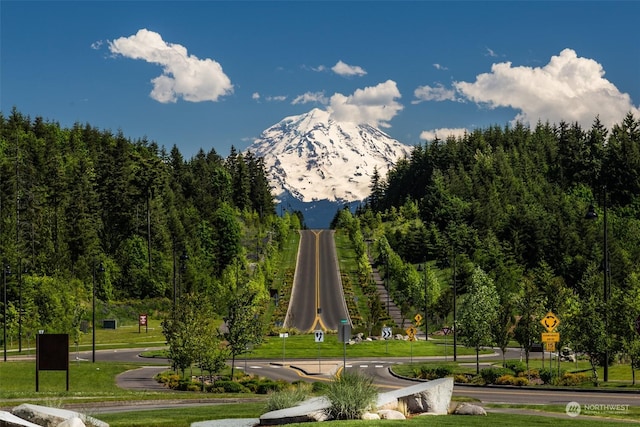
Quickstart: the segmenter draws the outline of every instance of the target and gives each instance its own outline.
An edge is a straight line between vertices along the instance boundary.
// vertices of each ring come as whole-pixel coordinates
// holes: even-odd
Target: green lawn
[[[384,420],[373,423],[359,420],[349,421],[333,421],[329,423],[304,423],[286,424],[292,427],[308,427],[324,425],[329,425],[333,427],[361,427],[365,425],[376,425],[392,427],[421,426],[427,425],[437,427],[479,426],[506,427],[534,425],[544,427],[566,427],[629,426],[628,422],[606,420],[600,419],[574,419],[567,416],[551,417],[519,414],[490,413],[487,417],[459,416],[440,416],[414,417],[408,420]],[[247,403],[239,405],[220,405],[188,408],[188,411],[173,409],[104,414],[96,416],[102,420],[109,423],[111,427],[188,427],[193,422],[216,419],[235,418],[258,418],[264,405],[259,403]]]
[[[292,335],[287,338],[267,337],[263,343],[255,348],[247,357],[252,358],[287,359],[310,358],[318,358],[318,346],[321,358],[343,358],[344,346],[338,340],[338,334],[325,334],[323,343],[315,343],[314,335],[310,334]],[[445,353],[451,358],[453,353],[453,348],[450,344],[446,347],[432,342],[418,341],[413,342],[398,340],[390,340],[386,341],[363,341],[359,343],[346,346],[346,358],[375,357],[418,357],[437,356],[444,357]],[[457,351],[459,355],[474,355],[476,351],[459,345]]]

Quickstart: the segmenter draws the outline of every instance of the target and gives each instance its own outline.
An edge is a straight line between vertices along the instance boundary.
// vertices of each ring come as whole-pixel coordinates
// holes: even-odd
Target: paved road
[[[285,323],[285,327],[293,327],[301,331],[312,331],[316,329],[329,330],[337,330],[343,319],[350,321],[344,298],[339,272],[333,230],[302,230],[293,288]]]

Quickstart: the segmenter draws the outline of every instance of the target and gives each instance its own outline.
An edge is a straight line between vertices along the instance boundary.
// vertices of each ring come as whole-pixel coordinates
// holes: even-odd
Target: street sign
[[[556,343],[552,341],[548,341],[550,342],[545,342],[545,350],[551,352],[555,351],[556,347],[555,346]]]
[[[383,327],[382,330],[382,338],[386,340],[387,339],[391,338],[392,334],[392,328],[390,327]]]
[[[540,323],[543,325],[548,332],[553,332],[553,331],[560,323],[560,321],[553,312],[548,312],[546,316],[542,319]]]
[[[442,331],[444,335],[448,335],[451,331],[451,328],[447,327],[443,327],[442,330]]]
[[[419,313],[415,315],[414,319],[416,323],[416,325],[420,325],[423,319],[423,317]]]
[[[280,333],[279,336],[281,338],[288,338],[289,334],[287,333]]]
[[[315,342],[317,343],[324,342],[324,332],[321,330],[316,330],[315,332],[314,330],[315,338]]]
[[[560,340],[560,334],[558,333],[542,333],[541,336],[541,341],[546,343],[551,342],[559,342]]]
[[[342,323],[339,325],[338,332],[338,342],[347,343],[350,341],[351,337],[351,325],[347,323]]]
[[[635,328],[637,333],[640,334],[640,315],[637,316],[635,323]]]
[[[415,340],[415,336],[417,332],[417,331],[416,327],[412,325],[413,326],[409,326],[406,330],[407,335],[408,335],[410,341],[414,341]]]

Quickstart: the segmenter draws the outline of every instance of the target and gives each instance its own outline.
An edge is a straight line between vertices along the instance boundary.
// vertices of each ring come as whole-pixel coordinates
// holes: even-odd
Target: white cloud
[[[94,42],[90,45],[93,50],[99,50],[102,46],[103,45],[103,41],[101,40],[97,40],[99,41]]]
[[[254,92],[252,95],[252,99],[255,100],[260,100],[260,94],[258,92]]]
[[[300,104],[313,103],[317,103],[325,105],[329,102],[328,98],[325,96],[324,92],[308,92],[303,94],[296,97],[291,103],[293,105]]]
[[[404,107],[395,100],[401,96],[395,81],[388,80],[375,86],[358,89],[351,95],[347,96],[337,93],[331,97],[328,110],[333,118],[338,121],[345,121],[357,123],[366,123],[376,127],[382,127],[386,128],[390,127],[388,122]]]
[[[287,96],[281,95],[277,96],[269,96],[265,98],[267,101],[271,101],[280,102],[285,101],[287,98]]]
[[[497,53],[491,49],[487,47],[486,50],[485,56],[494,57],[498,57]]]
[[[469,131],[465,128],[441,128],[433,130],[422,131],[420,135],[420,139],[428,141],[431,141],[437,138],[442,140],[446,139],[451,136],[458,138],[463,136]]]
[[[150,96],[161,103],[175,102],[180,98],[190,102],[217,101],[221,97],[233,93],[233,86],[228,76],[224,73],[220,64],[212,59],[200,59],[193,55],[189,55],[186,48],[178,44],[164,42],[160,34],[146,29],[140,29],[136,34],[129,37],[122,37],[108,42],[110,52],[116,55],[121,55],[128,58],[139,59],[162,66],[163,70],[162,75],[152,79],[153,89]]]
[[[438,70],[448,70],[448,68],[438,63],[434,63],[433,66],[435,68]]]
[[[514,119],[534,126],[538,121],[557,123],[561,121],[580,123],[584,127],[590,127],[597,115],[607,128],[618,122],[630,111],[640,116],[640,109],[633,105],[628,94],[620,92],[611,82],[604,78],[605,73],[602,65],[592,59],[579,57],[573,49],[565,49],[557,56],[552,56],[548,64],[542,67],[512,67],[511,62],[497,63],[492,66],[491,72],[478,75],[475,82],[455,82],[454,87],[463,96],[474,102],[487,105],[489,108],[510,107],[520,111]]]
[[[424,101],[446,101],[444,100],[456,101],[457,99],[455,90],[445,88],[443,85],[439,84],[437,86],[433,87],[427,85],[421,86],[414,90],[414,95],[416,98],[416,100],[412,101],[412,104],[417,104]]]
[[[340,60],[330,69],[335,73],[342,76],[362,76],[368,74],[365,70],[359,66],[355,66],[349,65]]]

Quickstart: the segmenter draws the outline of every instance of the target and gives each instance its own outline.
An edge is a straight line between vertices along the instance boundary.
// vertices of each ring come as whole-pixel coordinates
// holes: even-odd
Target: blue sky
[[[517,120],[534,124],[539,120],[578,122],[588,128],[597,114],[606,126],[619,122],[629,110],[640,117],[640,33],[637,28],[640,1],[507,2],[419,1],[406,2],[366,1],[338,2],[106,1],[1,1],[0,6],[0,109],[6,117],[14,106],[24,114],[71,126],[76,122],[123,133],[132,139],[145,137],[169,148],[175,144],[188,159],[201,148],[227,155],[232,145],[243,151],[265,129],[288,116],[302,114],[316,107],[329,110],[337,120],[372,123],[402,142],[411,146],[432,138],[496,124],[502,126]]]

